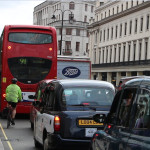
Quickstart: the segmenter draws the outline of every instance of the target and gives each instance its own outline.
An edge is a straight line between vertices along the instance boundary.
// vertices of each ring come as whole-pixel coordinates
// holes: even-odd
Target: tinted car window
[[[136,106],[136,111],[134,123],[134,128],[150,128],[150,92],[148,90],[142,89],[141,89],[138,96]]]
[[[89,105],[94,105],[98,106],[103,105],[111,105],[113,98],[113,93],[110,89],[102,88],[98,88],[90,87],[92,88],[86,87],[78,87],[74,88],[68,88],[64,89],[62,97],[63,104],[69,105],[73,105],[84,104],[82,103]]]
[[[121,99],[121,103],[119,108],[118,121],[118,125],[125,126],[127,126],[125,127],[129,126],[129,121],[131,116],[130,113],[131,115],[131,110],[133,102],[135,98],[136,92],[137,90],[135,89],[131,89],[131,88],[129,89],[125,89],[123,92]]]

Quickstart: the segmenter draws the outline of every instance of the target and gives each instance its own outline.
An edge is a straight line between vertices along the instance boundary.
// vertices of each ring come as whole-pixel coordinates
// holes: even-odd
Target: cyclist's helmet
[[[12,81],[13,84],[16,84],[18,80],[15,78],[13,78]]]

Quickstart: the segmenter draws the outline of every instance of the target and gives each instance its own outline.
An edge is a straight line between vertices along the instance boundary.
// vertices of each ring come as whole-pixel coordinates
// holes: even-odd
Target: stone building
[[[92,62],[92,78],[100,80],[106,80],[110,82],[114,82],[117,86],[121,77],[129,76],[146,75],[150,75],[150,1],[142,0],[133,0],[127,1],[123,0],[117,1],[106,1],[97,0],[96,5],[95,15],[94,19],[90,19],[90,25],[88,26],[89,32],[89,56]]]
[[[88,33],[87,26],[89,23],[89,19],[93,18],[94,17],[95,7],[95,1],[71,0],[61,0],[57,1],[46,1],[35,7],[33,15],[34,15],[33,19],[34,25],[42,25],[55,26],[57,31],[58,49],[58,54],[72,56],[87,56],[88,54]],[[51,19],[53,15],[55,15],[55,19]]]

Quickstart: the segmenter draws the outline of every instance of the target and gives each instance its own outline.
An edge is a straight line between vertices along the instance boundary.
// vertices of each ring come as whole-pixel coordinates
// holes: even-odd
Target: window
[[[93,13],[94,8],[95,7],[91,6],[91,12]]]
[[[125,28],[124,31],[125,29],[124,34],[125,36],[127,33],[127,23],[125,23]]]
[[[87,22],[87,16],[84,16],[84,22]]]
[[[99,52],[99,63],[100,65],[101,55],[101,49]]]
[[[69,51],[70,49],[71,51],[71,41],[66,41],[65,44],[65,49]]]
[[[115,45],[114,52],[114,62],[116,62],[116,47]]]
[[[133,7],[133,0],[131,0],[131,7]]]
[[[142,45],[142,41],[139,41],[139,60],[141,60],[141,53]]]
[[[48,74],[51,69],[52,61],[48,59],[32,57],[15,57],[13,58],[8,58],[8,65],[11,72],[13,76],[17,78],[18,80],[19,81],[26,84],[30,84],[37,83],[45,78]]]
[[[128,9],[128,2],[126,2],[126,9]]]
[[[123,12],[123,3],[121,7],[122,9]]]
[[[120,36],[122,36],[122,24],[120,24]]]
[[[114,7],[113,9],[113,16],[114,14]]]
[[[100,41],[101,43],[102,35],[102,29],[100,32]]]
[[[43,44],[52,43],[52,36],[50,34],[36,33],[30,33],[16,32],[18,33],[12,32],[14,33],[9,33],[9,41],[12,42],[16,43],[31,44]]]
[[[113,39],[113,26],[111,29],[111,39]]]
[[[121,45],[119,45],[119,63],[121,59]]]
[[[135,61],[136,51],[136,43],[134,43],[134,50],[133,57],[133,61]]]
[[[88,43],[86,43],[86,52],[88,52]]]
[[[149,21],[149,15],[147,15],[147,23],[146,28],[148,31],[149,27],[149,23],[150,19]]]
[[[135,23],[135,33],[137,33],[137,22],[138,20],[136,18]]]
[[[80,36],[80,29],[76,29],[76,36]]]
[[[136,94],[136,89],[132,88],[128,89],[130,88],[126,88],[123,92],[121,99],[121,103],[120,105],[118,117],[119,117],[118,122],[117,124],[121,126],[129,127],[127,126],[129,126],[129,122],[131,115],[130,115],[132,107],[133,102]]]
[[[112,46],[110,49],[110,62],[111,64],[112,54]]]
[[[74,2],[70,2],[69,5],[69,9],[74,10],[75,6]]]
[[[133,33],[132,32],[132,21],[130,21],[130,29],[129,34]]]
[[[105,40],[105,29],[104,31],[104,42]]]
[[[83,103],[84,101],[87,102],[87,99],[90,106],[108,106],[112,104],[113,96],[113,94],[111,90],[107,88],[103,88],[102,86],[102,88],[92,87],[87,87],[81,86],[83,87],[78,86],[80,87],[68,87],[64,89],[63,94],[64,98],[62,99],[65,100],[66,105],[78,105]]]
[[[79,51],[80,46],[80,42],[76,42],[76,51]]]
[[[106,47],[106,64],[108,60],[108,47]]]
[[[125,55],[126,45],[124,43],[123,48],[123,63],[125,60]]]
[[[95,33],[95,45],[97,42],[97,33]]]
[[[71,20],[72,22],[74,18],[74,14],[69,14],[69,18],[68,19],[70,22],[71,24]]]
[[[67,28],[66,31],[66,35],[71,35],[72,33],[72,29],[71,28]]]
[[[119,6],[117,6],[117,14],[119,11]]]
[[[88,4],[85,4],[85,10],[86,12],[88,8]]]
[[[58,44],[58,50],[61,50],[61,41],[59,39]]]
[[[130,53],[131,49],[130,51],[131,47],[131,43],[129,43],[128,48],[128,61],[130,61]]]
[[[107,29],[107,40],[109,40],[109,29]]]
[[[118,26],[116,26],[116,37],[117,39],[118,27]]]
[[[140,31],[143,31],[143,18],[142,16],[141,21]]]
[[[145,39],[145,60],[147,60],[147,56],[148,48],[148,39]]]
[[[134,121],[133,119],[134,128],[150,128],[150,108],[149,110],[150,106],[150,92],[148,90],[144,89],[140,89],[137,99],[136,107],[136,111]]]

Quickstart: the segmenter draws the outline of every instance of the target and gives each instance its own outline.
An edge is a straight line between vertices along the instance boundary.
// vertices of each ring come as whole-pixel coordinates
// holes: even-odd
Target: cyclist
[[[22,100],[22,93],[20,88],[17,84],[17,79],[15,78],[13,78],[11,82],[13,83],[11,84],[8,86],[7,85],[6,92],[6,99],[8,103],[8,105],[6,106],[11,107],[12,111],[12,114],[11,119],[12,117],[11,124],[14,125],[15,125],[14,118],[15,120],[16,110],[16,106],[18,102]]]

